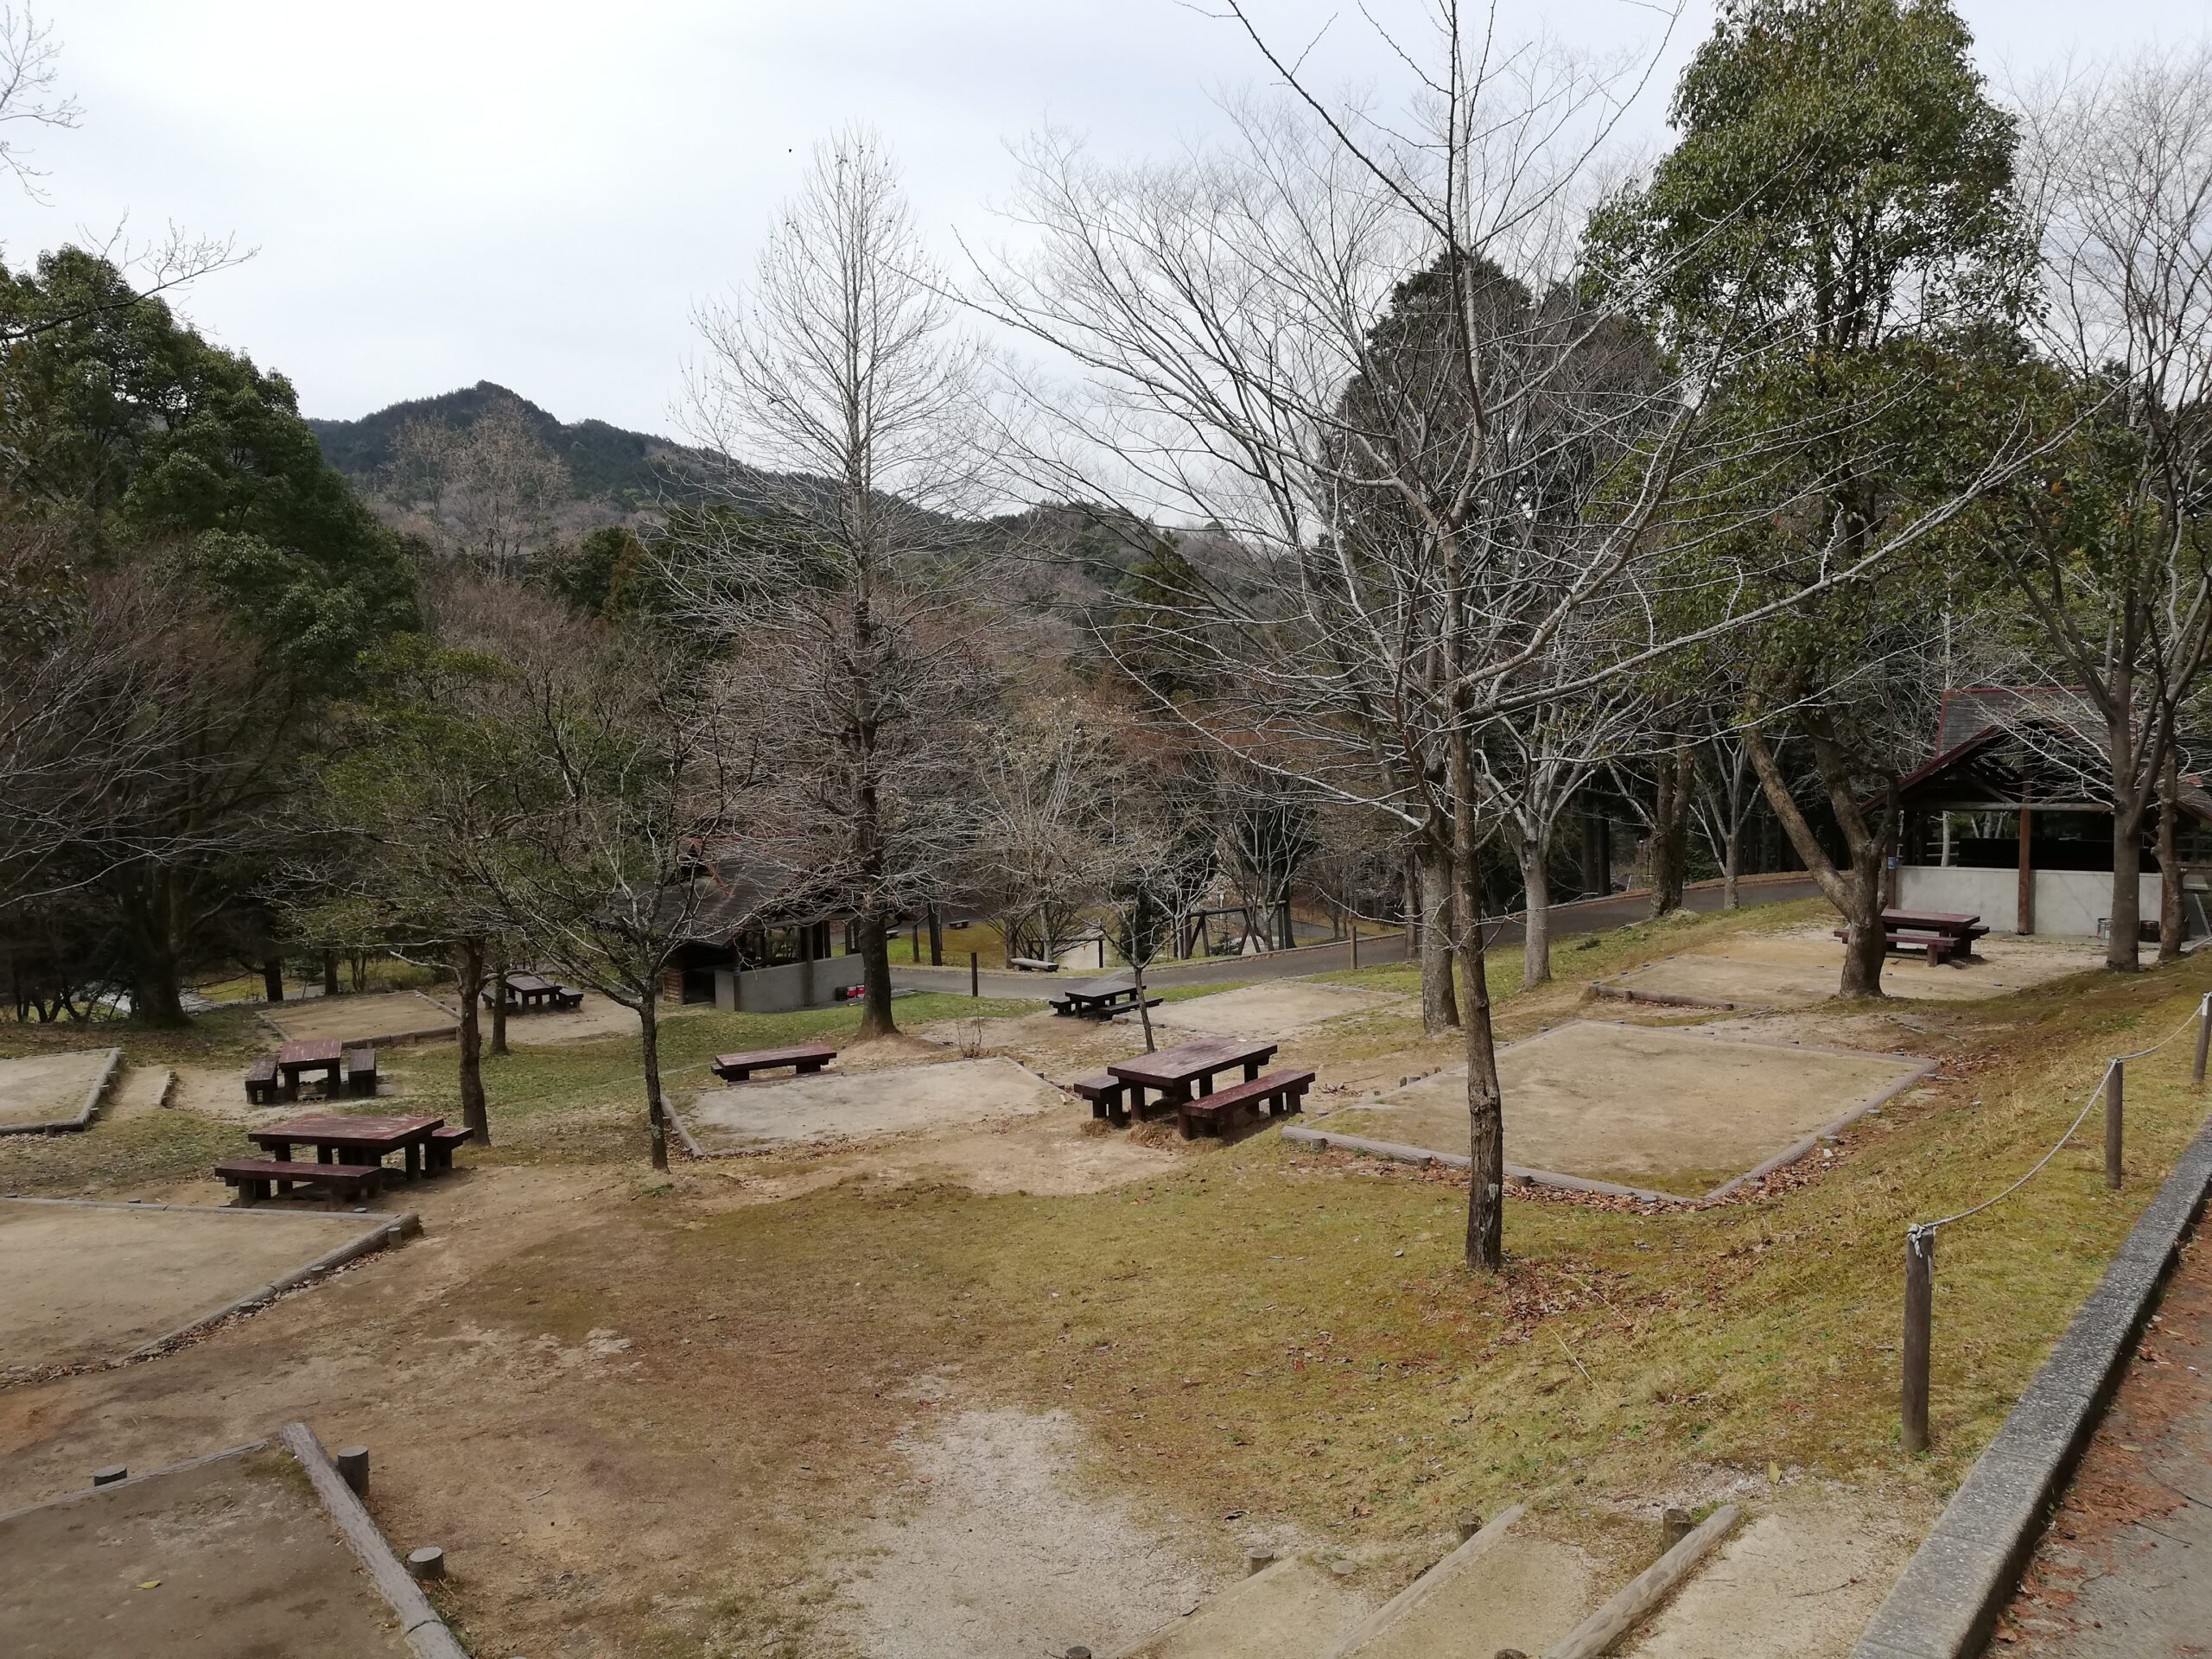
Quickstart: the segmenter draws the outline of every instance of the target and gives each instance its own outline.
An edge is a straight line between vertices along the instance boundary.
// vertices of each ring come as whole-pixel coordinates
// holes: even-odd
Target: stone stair
[[[1720,1510],[1624,1586],[1604,1586],[1584,1553],[1521,1528],[1524,1512],[1517,1505],[1496,1517],[1382,1606],[1372,1608],[1336,1573],[1297,1555],[1276,1562],[1212,1599],[1199,1610],[1112,1656],[1112,1659],[1495,1659],[1501,1652],[1518,1652],[1532,1659],[1593,1659],[1622,1648],[1728,1535],[1738,1517],[1733,1505]]]

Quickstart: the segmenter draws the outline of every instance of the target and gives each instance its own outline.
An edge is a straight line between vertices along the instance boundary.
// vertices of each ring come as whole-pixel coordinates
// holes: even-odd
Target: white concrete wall
[[[775,1013],[830,1005],[865,980],[861,957],[843,956],[733,973],[727,969],[715,969],[715,1005],[724,1012]]]
[[[1898,870],[1897,900],[1900,908],[1974,913],[1995,931],[2010,932],[2018,925],[2018,871],[1904,865]],[[2109,917],[2112,876],[2103,872],[2038,871],[2034,874],[2033,931],[2037,936],[2094,938],[2100,919]],[[2160,901],[2161,877],[2153,873],[2139,878],[2142,918],[2156,921]]]

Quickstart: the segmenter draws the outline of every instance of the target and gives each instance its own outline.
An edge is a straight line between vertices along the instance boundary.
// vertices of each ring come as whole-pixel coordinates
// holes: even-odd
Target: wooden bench
[[[726,1082],[746,1082],[754,1071],[791,1066],[795,1075],[804,1075],[823,1070],[836,1056],[837,1050],[823,1045],[804,1045],[779,1049],[727,1054],[717,1057],[710,1063],[710,1071]]]
[[[473,1131],[464,1127],[443,1127],[433,1131],[424,1143],[425,1173],[435,1173],[451,1170],[454,1166],[454,1155],[456,1148],[471,1139]]]
[[[1963,966],[1963,960],[1970,952],[1970,941],[1951,934],[1929,933],[1898,929],[1889,929],[1885,931],[1885,950],[1890,952],[1924,953],[1929,965]],[[1834,930],[1834,937],[1848,944],[1849,936],[1847,930]]]
[[[1109,1072],[1101,1073],[1077,1080],[1069,1085],[1071,1091],[1090,1103],[1094,1119],[1109,1120],[1116,1124],[1126,1123],[1128,1117],[1126,1100],[1129,1084]]]
[[[251,1104],[275,1104],[278,1096],[277,1063],[274,1058],[264,1058],[251,1064],[243,1074],[245,1096]]]
[[[1020,971],[1027,972],[1057,973],[1061,966],[1058,962],[1023,957],[1008,957],[1007,962],[1009,966]]]
[[[1315,1081],[1315,1073],[1279,1071],[1182,1103],[1178,1108],[1179,1128],[1183,1139],[1193,1139],[1202,1128],[1214,1136],[1226,1136],[1244,1118],[1257,1119],[1259,1107],[1268,1105],[1273,1116],[1296,1115],[1302,1111],[1302,1096]]]
[[[270,1197],[272,1185],[277,1197],[287,1196],[295,1185],[321,1188],[327,1205],[333,1209],[356,1198],[374,1198],[385,1172],[380,1165],[354,1166],[242,1158],[217,1165],[213,1173],[237,1190],[238,1205],[249,1206]]]
[[[345,1056],[347,1092],[355,1096],[373,1097],[378,1092],[378,1077],[375,1049],[372,1046],[361,1046],[347,1050]]]

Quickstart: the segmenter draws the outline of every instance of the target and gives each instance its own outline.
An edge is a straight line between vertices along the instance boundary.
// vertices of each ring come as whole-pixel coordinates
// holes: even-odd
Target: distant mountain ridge
[[[669,465],[698,458],[701,452],[663,437],[627,429],[593,418],[566,424],[545,410],[494,382],[480,381],[475,385],[433,397],[402,401],[353,421],[308,418],[327,461],[342,473],[372,486],[391,459],[397,434],[409,420],[427,419],[465,430],[498,401],[510,401],[520,409],[554,453],[567,465],[578,497],[601,499],[630,510],[650,505],[661,496]]]

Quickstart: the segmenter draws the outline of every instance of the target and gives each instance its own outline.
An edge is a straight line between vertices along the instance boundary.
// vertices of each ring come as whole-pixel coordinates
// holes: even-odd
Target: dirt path
[[[1202,1566],[1126,1498],[1086,1493],[1075,1480],[1080,1431],[1068,1413],[970,1408],[892,1442],[907,1475],[857,1531],[831,1575],[839,1586],[838,1630],[867,1659],[942,1659],[1061,1653],[1077,1644],[1108,1654],[1198,1605],[1205,1591],[1225,1580],[1224,1561]]]
[[[2188,1248],[2113,1404],[2098,1431],[1988,1651],[2043,1659],[2148,1659],[2205,1653],[2212,1628],[2212,1242],[2201,1234]]]

